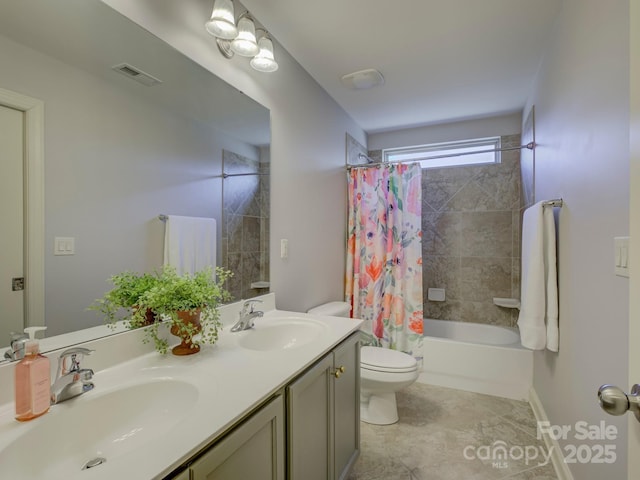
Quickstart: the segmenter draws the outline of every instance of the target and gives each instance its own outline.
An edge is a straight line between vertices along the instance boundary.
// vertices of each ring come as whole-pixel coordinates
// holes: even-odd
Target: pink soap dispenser
[[[28,327],[23,330],[31,337],[25,346],[25,357],[15,366],[15,403],[16,419],[20,421],[27,421],[40,416],[48,412],[50,405],[50,362],[48,358],[40,354],[38,340],[35,339],[35,332],[46,329],[46,327]]]

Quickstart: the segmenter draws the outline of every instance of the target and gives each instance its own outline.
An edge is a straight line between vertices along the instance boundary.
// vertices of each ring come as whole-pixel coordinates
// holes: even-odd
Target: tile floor
[[[546,450],[542,441],[536,439],[536,422],[529,403],[429,385],[416,383],[397,395],[400,421],[391,426],[378,426],[361,423],[361,454],[349,480],[529,480],[558,480],[550,461],[545,466],[542,455]],[[507,458],[494,464],[494,460],[480,460],[474,456],[484,457],[482,448],[490,453],[497,451],[500,444],[509,450],[520,445],[523,450],[515,449],[513,457],[517,457],[519,451],[537,452],[538,458],[534,460]]]

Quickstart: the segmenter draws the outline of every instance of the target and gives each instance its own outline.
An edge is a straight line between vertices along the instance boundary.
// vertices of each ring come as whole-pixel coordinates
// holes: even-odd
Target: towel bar
[[[554,207],[562,207],[563,205],[563,199],[561,198],[559,199],[555,199],[543,202],[543,207],[549,206]]]

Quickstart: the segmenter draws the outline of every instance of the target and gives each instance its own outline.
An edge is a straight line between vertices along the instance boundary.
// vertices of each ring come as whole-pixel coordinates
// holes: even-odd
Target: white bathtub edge
[[[520,348],[468,343],[444,338],[423,337],[423,369],[418,378],[419,382],[517,400],[527,401],[533,378],[533,351]]]
[[[552,451],[551,459],[554,469],[559,480],[575,480],[567,464],[565,463],[561,447],[558,441],[550,436],[549,432],[545,430],[542,435],[546,448]],[[532,386],[529,392],[529,401],[535,417],[538,423],[543,422],[549,422],[549,420],[542,404],[534,388]]]

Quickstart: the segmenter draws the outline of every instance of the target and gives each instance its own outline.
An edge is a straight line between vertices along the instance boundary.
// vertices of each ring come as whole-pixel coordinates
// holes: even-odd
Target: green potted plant
[[[134,272],[126,271],[112,276],[110,280],[114,287],[101,298],[96,300],[89,308],[101,312],[105,317],[105,322],[114,329],[117,321],[124,320],[129,328],[136,328],[153,323],[155,315],[153,311],[144,309],[138,317],[133,314],[140,310],[139,303],[140,296],[158,284],[159,276],[147,273],[141,274]]]
[[[198,352],[201,344],[214,344],[217,340],[220,326],[218,307],[221,302],[229,300],[231,295],[222,287],[232,273],[219,267],[213,271],[210,267],[193,274],[178,275],[174,267],[165,266],[159,275],[157,283],[139,297],[136,310],[131,320],[131,324],[142,324],[144,313],[147,309],[152,311],[158,316],[169,323],[172,333],[182,339],[182,343],[172,349],[175,355],[186,355]],[[158,335],[160,323],[156,322],[147,327],[145,341],[153,340],[156,348],[160,353],[167,353],[168,342]]]

